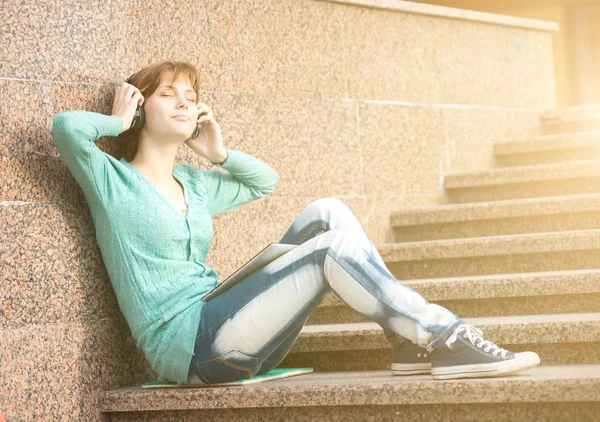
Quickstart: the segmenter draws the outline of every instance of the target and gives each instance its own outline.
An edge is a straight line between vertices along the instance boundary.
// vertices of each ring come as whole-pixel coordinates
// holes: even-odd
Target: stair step
[[[427,301],[438,304],[463,317],[523,315],[540,314],[557,312],[564,313],[600,312],[600,269],[493,275],[436,279],[406,280],[401,283],[420,293]],[[333,324],[363,322],[369,322],[367,318],[355,311],[337,296],[331,296],[318,306],[308,319],[307,324]]]
[[[557,162],[597,159],[600,158],[600,130],[584,132],[560,134],[556,135],[546,135],[525,140],[497,143],[494,146],[494,152],[497,164],[504,166],[521,166]]]
[[[600,260],[600,230],[581,230],[575,231],[467,238],[417,242],[379,244],[377,248],[387,267],[397,280],[403,280],[497,274],[508,274],[547,271],[558,271],[584,269],[596,269]]]
[[[494,146],[494,155],[511,155],[529,153],[536,153],[544,151],[586,147],[595,146],[600,146],[600,130],[598,131],[593,131],[552,135],[547,135],[535,137],[530,139],[496,143]]]
[[[540,355],[542,365],[567,364],[600,364],[600,313],[581,313],[579,314],[557,314],[483,317],[479,318],[462,318],[468,323],[482,329],[486,338],[513,352],[534,351]],[[279,366],[284,367],[310,366],[319,371],[345,371],[389,369],[391,362],[391,349],[383,333],[383,329],[375,322],[322,325],[306,325],[290,352]]]
[[[574,230],[600,229],[600,194],[584,194],[563,196],[445,205],[396,211],[391,213],[391,224],[396,234],[396,241],[400,242],[503,235]]]
[[[515,184],[556,180],[561,180],[569,178],[573,178],[588,177],[600,175],[600,160],[590,160],[582,162],[544,165],[523,166],[523,167],[495,169],[490,170],[456,174],[446,176],[445,185],[446,189],[456,189],[487,186],[493,186],[507,184]]]
[[[388,370],[358,372],[316,373],[244,387],[215,387],[160,390],[146,390],[139,387],[118,389],[102,392],[99,397],[99,411],[110,414],[110,421],[144,420],[149,421],[190,419],[197,413],[207,420],[413,420],[427,420],[443,411],[445,415],[449,408],[458,404],[469,405],[454,418],[451,411],[443,420],[462,421],[467,414],[479,420],[490,411],[495,420],[515,420],[515,409],[537,420],[536,416],[566,413],[570,415],[593,415],[600,398],[600,365],[561,365],[557,366],[539,366],[511,376],[435,381],[428,374],[406,377],[392,376]],[[504,419],[497,407],[507,405],[508,413],[514,419]],[[468,408],[474,409],[477,413],[466,412]]]
[[[446,175],[445,181],[445,188],[450,202],[478,202],[496,200],[550,196],[567,195],[600,192],[600,160],[575,161],[574,162],[536,165],[494,169],[490,170]]]
[[[600,313],[582,313],[580,314],[559,314],[537,315],[506,316],[471,318],[462,318],[468,323],[482,329],[486,338],[500,345],[508,345],[525,344],[534,345],[540,343],[583,343],[600,341]],[[383,330],[380,325],[374,322],[322,325],[305,325],[291,353],[358,350],[381,349],[389,349],[389,344],[383,334]]]
[[[595,249],[600,247],[600,230],[582,230],[576,231],[541,233],[471,238],[452,239],[435,241],[398,243],[394,244],[387,243],[377,246],[383,260],[397,262],[430,259],[458,258],[476,256],[485,256],[524,253],[547,252],[574,250]]]
[[[577,106],[551,110],[542,114],[541,119],[543,126],[544,133],[548,135],[572,132],[576,132],[596,130],[600,130],[600,105],[586,105],[584,106]]]

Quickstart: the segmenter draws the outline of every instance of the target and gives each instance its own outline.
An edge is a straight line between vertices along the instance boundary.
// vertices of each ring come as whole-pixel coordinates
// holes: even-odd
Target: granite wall
[[[203,0],[24,1],[6,0],[0,9],[3,41],[0,45],[0,242],[2,286],[0,292],[0,411],[8,421],[102,421],[96,409],[98,391],[138,384],[155,376],[138,351],[118,307],[94,237],[92,221],[81,190],[67,170],[49,136],[53,117],[62,111],[80,109],[110,114],[115,86],[142,67],[161,59],[188,60],[201,68],[202,101],[210,106],[222,128],[225,146],[250,153],[268,163],[282,176],[277,189],[267,197],[215,218],[215,237],[208,262],[223,278],[269,242],[279,240],[296,215],[311,201],[329,195],[343,200],[352,208],[376,244],[393,239],[388,214],[395,209],[443,203],[443,175],[453,172],[490,168],[492,142],[539,133],[539,112],[555,107],[551,47],[552,25],[471,14],[457,16],[435,6],[430,13],[417,4],[398,1],[355,1],[350,4],[305,0]],[[183,145],[176,159],[206,169],[215,168]],[[114,138],[101,138],[97,145],[110,154]]]

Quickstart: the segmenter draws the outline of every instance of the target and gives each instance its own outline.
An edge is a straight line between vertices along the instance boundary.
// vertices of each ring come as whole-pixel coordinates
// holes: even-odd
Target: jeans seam
[[[240,365],[237,365],[231,362],[226,361],[226,360],[221,357],[218,357],[217,360],[235,369],[241,370],[248,373],[249,374],[249,378],[252,378],[252,370],[251,368],[247,368]]]
[[[207,380],[201,373],[200,368],[198,363],[195,363],[196,369],[196,371],[199,377],[207,384],[213,384]]]
[[[200,362],[195,362],[196,371],[201,379],[208,384],[213,384],[210,382],[201,374],[200,366],[208,366],[208,364],[217,361],[221,362],[235,369],[241,370],[250,374],[250,379],[252,376],[252,369],[230,362],[222,357],[234,351],[246,356],[252,359],[256,359],[258,362],[258,369],[262,364],[262,358],[258,356],[251,355],[240,350],[236,347],[234,347],[229,350],[223,353],[216,357],[207,359]]]
[[[328,224],[326,222],[325,224],[319,223],[320,224],[316,227],[314,227],[308,231],[305,235],[300,238],[299,243],[301,244],[305,242],[308,239],[309,235],[319,229],[326,229]]]

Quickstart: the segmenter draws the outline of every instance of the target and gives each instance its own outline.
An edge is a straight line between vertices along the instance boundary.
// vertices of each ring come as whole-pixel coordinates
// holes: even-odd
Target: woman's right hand
[[[123,121],[123,128],[120,134],[130,128],[138,105],[140,106],[144,103],[144,98],[138,88],[124,81],[121,85],[116,87],[114,101],[112,111],[112,115],[120,116]]]

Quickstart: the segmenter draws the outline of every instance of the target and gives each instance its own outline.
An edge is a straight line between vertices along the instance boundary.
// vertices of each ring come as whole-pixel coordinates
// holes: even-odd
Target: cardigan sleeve
[[[83,191],[85,196],[88,201],[96,200],[101,202],[105,185],[109,163],[108,154],[98,148],[94,141],[104,136],[117,136],[123,128],[123,120],[118,116],[110,116],[99,113],[80,110],[68,111],[58,114],[54,117],[50,136],[65,164]]]
[[[213,165],[226,169],[228,173],[224,173],[219,170],[201,171],[208,201],[208,208],[211,216],[226,212],[257,199],[265,196],[274,191],[280,178],[278,173],[263,161],[241,151],[226,148],[229,156],[224,163]]]

